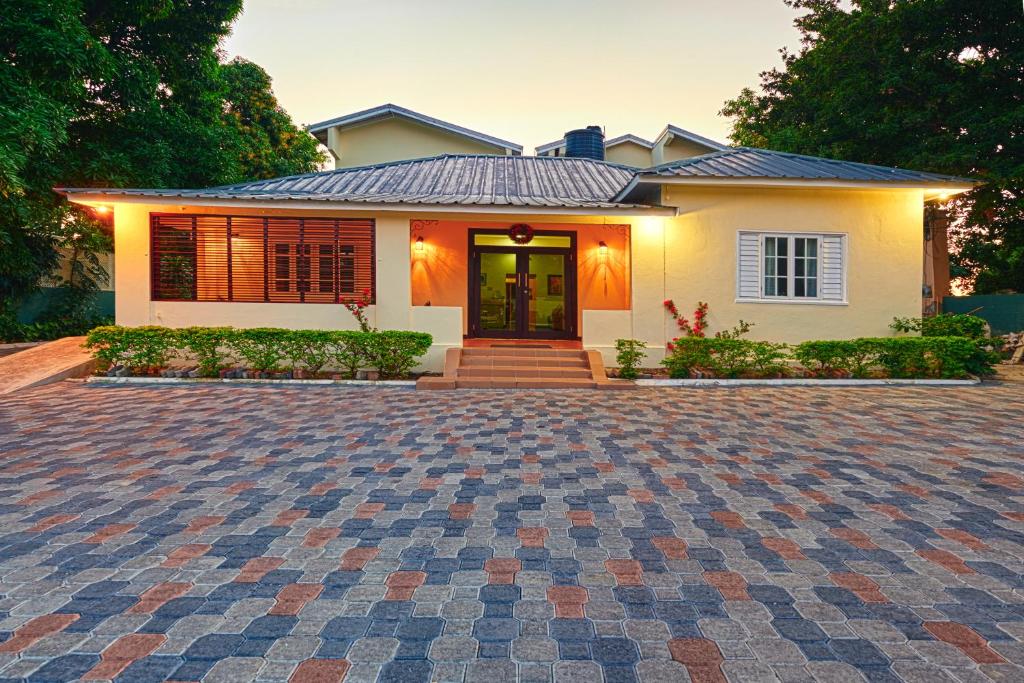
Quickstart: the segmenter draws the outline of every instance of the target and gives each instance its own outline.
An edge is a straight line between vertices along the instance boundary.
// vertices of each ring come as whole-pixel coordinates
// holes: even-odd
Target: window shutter
[[[760,297],[760,234],[751,232],[740,232],[738,242],[737,283],[737,297],[741,299],[756,299]]]
[[[844,262],[844,238],[840,235],[824,235],[822,239],[821,260],[821,299],[829,301],[845,301]]]

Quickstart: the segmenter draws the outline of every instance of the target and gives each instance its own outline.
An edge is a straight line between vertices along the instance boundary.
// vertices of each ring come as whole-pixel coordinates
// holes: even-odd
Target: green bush
[[[228,356],[226,350],[232,337],[236,330],[229,327],[192,327],[178,330],[177,335],[179,347],[187,350],[194,356],[197,363],[200,375],[204,377],[217,377],[222,369],[228,366]]]
[[[632,339],[618,339],[614,342],[617,353],[616,359],[619,367],[619,376],[624,379],[635,379],[637,376],[637,369],[641,362],[647,357],[646,344],[644,341]]]
[[[377,369],[381,378],[393,378],[405,376],[417,363],[417,359],[428,351],[432,343],[431,335],[424,333],[397,331],[375,331],[360,334],[366,334],[366,357],[370,365]]]
[[[291,368],[301,366],[313,373],[317,373],[330,362],[333,356],[332,347],[333,340],[337,333],[332,331],[316,330],[300,330],[296,331],[289,331],[284,340],[285,353],[291,361]]]
[[[693,371],[710,372],[716,377],[734,378],[755,372],[764,376],[775,376],[786,371],[787,345],[761,341],[754,341],[732,337],[711,338],[691,337],[682,337],[674,340],[672,350],[662,364],[667,366],[671,378],[685,378],[691,376]]]
[[[257,371],[275,371],[280,369],[281,362],[286,356],[287,351],[286,342],[291,330],[277,328],[250,328],[235,330],[227,340],[228,346],[243,360],[249,369]]]
[[[94,355],[101,364],[110,365],[123,365],[135,372],[165,366],[179,346],[176,331],[168,328],[153,326],[144,326],[131,328],[116,326],[102,326],[93,329],[88,334],[84,346],[93,350]]]
[[[971,314],[963,314],[946,313],[935,316],[924,318],[895,318],[890,326],[893,330],[904,333],[917,332],[926,337],[967,337],[973,339],[980,339],[985,338],[987,329],[985,319]]]
[[[814,375],[833,376],[839,372],[859,378],[875,375],[892,378],[962,378],[970,375],[985,376],[993,373],[993,364],[998,361],[997,355],[984,349],[978,341],[960,336],[948,337],[908,337],[868,338],[834,341],[807,341],[788,349],[785,345],[736,339],[715,339],[688,337],[675,340],[670,354],[663,362],[672,378],[687,378],[696,370],[727,378],[746,376],[773,377],[788,371],[787,361],[796,361]]]
[[[797,344],[792,350],[792,357],[811,373],[821,376],[833,376],[838,373],[847,373],[856,378],[868,377],[874,359],[873,350],[866,344],[859,343],[859,340],[828,340],[826,341],[810,341]]]
[[[277,371],[285,361],[290,361],[292,368],[302,367],[316,374],[328,366],[339,367],[351,378],[361,367],[375,367],[384,378],[405,376],[432,345],[430,334],[401,331],[368,332],[348,331],[294,330],[271,328],[236,329],[228,327],[196,327],[177,330],[160,327],[128,327],[108,326],[95,328],[88,334],[86,345],[103,365],[123,364],[134,371],[164,367],[172,357],[190,357],[195,359],[203,376],[216,376],[228,363],[229,352],[241,359],[248,369],[259,371]]]
[[[373,333],[358,331],[346,331],[336,333],[329,348],[336,367],[340,368],[347,379],[354,379],[359,369],[369,364],[367,353],[368,336]]]

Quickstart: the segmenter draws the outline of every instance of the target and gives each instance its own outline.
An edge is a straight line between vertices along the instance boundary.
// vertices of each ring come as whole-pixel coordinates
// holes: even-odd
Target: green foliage
[[[646,344],[644,341],[633,339],[618,339],[614,342],[617,353],[616,359],[619,367],[619,376],[624,379],[635,379],[637,376],[637,369],[641,362],[647,357]]]
[[[103,326],[91,330],[87,336],[84,346],[92,350],[98,361],[103,365],[123,365],[135,372],[164,367],[178,346],[177,331],[168,328],[153,326],[144,326],[131,328],[116,326]]]
[[[785,0],[786,4],[806,12],[794,22],[802,37],[798,51],[783,50],[783,68],[762,72],[759,92],[746,88],[721,111],[733,119],[731,138],[735,144],[978,178],[988,183],[950,202],[954,264],[978,294],[1005,290],[1024,291],[1024,92],[1019,84],[1024,51],[1020,3],[1013,0],[966,1],[962,0],[849,0]]]
[[[868,376],[874,358],[871,349],[855,340],[829,340],[825,341],[807,341],[793,347],[792,357],[813,374],[826,377],[838,374],[848,374],[855,378],[863,378]]]
[[[925,318],[895,318],[890,326],[894,331],[903,333],[918,332],[923,336],[961,336],[976,339],[986,338],[986,321],[982,318],[969,314],[944,313],[936,316]]]
[[[229,327],[191,327],[177,331],[177,340],[179,347],[187,350],[195,357],[200,375],[204,377],[217,377],[221,369],[227,367],[228,363],[227,345],[235,330]]]
[[[694,371],[709,372],[716,377],[735,378],[756,372],[764,376],[774,376],[785,372],[786,344],[721,337],[711,338],[683,337],[673,342],[669,355],[662,362],[668,369],[671,378],[688,378]]]
[[[737,339],[747,334],[753,326],[755,324],[740,320],[738,324],[729,330],[725,330],[715,333],[715,338],[726,339]]]
[[[292,368],[301,366],[313,373],[318,373],[333,357],[333,343],[337,333],[332,331],[312,330],[291,331],[284,339],[285,353],[292,362]]]
[[[288,351],[287,344],[291,331],[278,328],[247,328],[233,331],[227,340],[229,348],[241,358],[249,369],[260,371],[274,371],[278,370]]]
[[[248,369],[261,372],[278,370],[285,359],[290,360],[293,368],[300,366],[314,374],[328,366],[340,366],[350,378],[362,367],[376,367],[383,379],[406,376],[433,344],[431,335],[417,332],[395,331],[366,332],[356,331],[294,330],[271,328],[238,329],[227,327],[196,327],[180,329],[157,327],[134,327],[105,326],[92,329],[85,344],[103,366],[124,364],[134,372],[165,367],[172,358],[195,358],[202,376],[215,377],[228,363],[229,354],[240,358]]]
[[[960,336],[942,337],[898,337],[827,341],[807,341],[790,348],[783,344],[735,339],[685,337],[675,341],[670,353],[663,362],[672,378],[688,378],[697,370],[721,378],[750,377],[775,377],[790,372],[788,361],[796,361],[813,375],[829,377],[848,374],[859,379],[875,375],[892,378],[956,378],[991,375],[999,356],[984,349],[978,341]]]
[[[64,317],[56,317],[29,323],[18,322],[13,312],[0,310],[0,343],[48,341],[70,336],[83,336],[96,326],[113,325],[113,320],[86,310]]]
[[[369,363],[366,352],[368,344],[365,336],[368,332],[345,331],[337,333],[333,342],[329,348],[336,365],[343,370],[346,379],[354,379],[359,369]]]
[[[110,249],[110,231],[81,207],[72,207],[51,189],[60,186],[200,187],[316,170],[324,160],[312,137],[295,126],[275,100],[266,73],[242,59],[221,65],[219,46],[241,11],[242,0],[205,0],[194,2],[118,3],[23,0],[0,9],[0,309],[11,310],[58,266],[62,253],[72,261],[67,285],[89,289],[88,281],[101,282],[107,277],[94,253]]]
[[[431,335],[424,333],[385,330],[364,333],[366,357],[370,364],[378,370],[381,378],[395,378],[405,376],[417,364],[417,359],[428,351],[432,343]]]

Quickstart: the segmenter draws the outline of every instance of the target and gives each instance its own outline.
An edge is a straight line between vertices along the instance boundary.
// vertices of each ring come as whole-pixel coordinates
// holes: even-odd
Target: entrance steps
[[[447,351],[443,377],[423,377],[417,383],[417,388],[437,390],[466,388],[533,389],[549,388],[558,389],[584,388],[593,389],[624,389],[633,387],[633,383],[608,380],[600,353],[593,351],[563,349],[491,346],[493,347],[451,349]]]

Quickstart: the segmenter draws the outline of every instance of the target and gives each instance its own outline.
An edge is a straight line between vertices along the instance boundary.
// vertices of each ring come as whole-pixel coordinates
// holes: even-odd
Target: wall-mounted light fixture
[[[608,253],[608,245],[603,241],[599,241],[599,253],[602,258],[607,257]]]
[[[417,254],[423,254],[425,250],[424,240],[422,236],[418,236],[415,241],[414,248]]]

